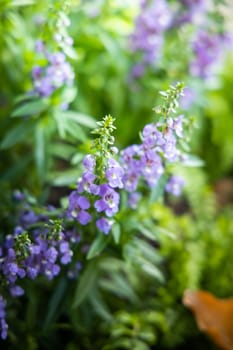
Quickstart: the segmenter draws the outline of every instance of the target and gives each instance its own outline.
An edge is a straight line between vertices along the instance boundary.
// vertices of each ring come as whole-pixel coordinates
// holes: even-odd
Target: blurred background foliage
[[[135,1],[114,1],[108,0],[84,1],[72,0],[68,2],[71,27],[67,29],[74,40],[73,50],[67,55],[75,73],[74,89],[69,90],[65,97],[70,104],[70,110],[58,111],[56,98],[48,98],[36,112],[27,110],[27,117],[18,109],[25,104],[25,94],[32,89],[31,71],[37,60],[34,46],[36,40],[45,38],[51,42],[53,37],[53,26],[60,11],[65,11],[60,1],[0,0],[0,70],[1,74],[0,111],[1,162],[0,166],[1,212],[4,234],[9,230],[9,194],[15,189],[27,189],[38,198],[40,203],[52,202],[58,206],[61,197],[69,191],[68,186],[75,182],[80,172],[79,164],[90,145],[89,133],[99,119],[109,113],[115,117],[117,129],[115,135],[118,146],[123,147],[138,141],[138,132],[151,119],[152,109],[158,102],[158,91],[165,89],[174,81],[181,80],[195,92],[194,102],[183,110],[194,120],[197,127],[190,131],[191,153],[196,154],[205,162],[202,168],[176,169],[186,179],[186,191],[180,200],[167,198],[164,204],[160,202],[142,205],[137,215],[143,224],[139,236],[136,228],[132,230],[132,239],[110,248],[99,257],[86,263],[85,271],[77,281],[67,281],[64,276],[50,283],[39,279],[28,287],[30,293],[9,305],[9,319],[14,325],[10,331],[9,339],[0,347],[8,349],[50,349],[58,347],[69,350],[78,349],[133,349],[137,350],[181,348],[211,349],[212,345],[207,338],[200,334],[189,311],[184,308],[181,302],[183,291],[187,288],[200,288],[208,290],[221,297],[233,296],[233,264],[231,250],[233,239],[232,204],[233,192],[233,57],[231,52],[225,56],[217,76],[208,81],[190,76],[188,69],[190,57],[190,47],[184,44],[193,30],[192,24],[183,30],[173,29],[167,34],[163,57],[157,66],[148,67],[144,75],[134,81],[131,76],[132,67],[137,61],[136,54],[129,50],[129,40],[139,8]],[[150,212],[151,222],[143,221]],[[215,1],[213,6],[219,6],[223,1]],[[129,221],[123,229],[128,230]],[[76,122],[70,126],[71,119]],[[222,21],[215,20],[220,26]],[[177,1],[170,1],[174,6]]]

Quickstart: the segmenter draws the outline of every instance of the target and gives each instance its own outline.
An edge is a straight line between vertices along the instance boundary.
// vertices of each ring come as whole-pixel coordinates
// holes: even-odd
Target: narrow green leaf
[[[108,236],[104,235],[103,233],[99,233],[97,237],[92,244],[89,250],[87,255],[87,259],[91,259],[96,256],[100,254],[105,247],[109,239]]]
[[[156,232],[156,230],[150,230],[148,229],[144,226],[140,224],[139,223],[137,227],[141,234],[147,238],[151,240],[156,241],[158,240],[158,236]]]
[[[79,112],[71,111],[67,111],[63,112],[64,116],[69,119],[76,121],[77,123],[87,127],[90,128],[95,128],[96,126],[96,122],[94,118],[89,115],[84,114]]]
[[[97,281],[99,269],[98,271],[98,265],[96,260],[89,262],[84,271],[80,276],[74,298],[73,307],[74,308],[80,305],[85,299],[93,289]]]
[[[91,296],[89,299],[90,302],[93,306],[93,308],[98,315],[102,318],[107,321],[110,321],[112,318],[112,316],[108,307],[103,298],[101,294],[98,290],[95,290],[92,294],[91,292]]]
[[[39,114],[44,111],[48,108],[49,104],[47,99],[41,99],[34,101],[30,101],[18,107],[12,112],[11,116],[14,117],[22,117],[26,116]]]
[[[25,94],[24,94],[17,96],[14,100],[14,104],[16,104],[24,102],[35,99],[38,99],[38,96],[36,95],[30,95],[27,93]]]
[[[113,271],[123,271],[126,267],[125,262],[122,260],[111,257],[103,257],[105,258],[101,259],[99,266],[101,270],[102,270],[105,272],[109,272],[111,273]]]
[[[144,240],[145,239],[135,238],[133,243],[136,247],[137,251],[141,251],[140,252],[145,259],[150,262],[156,264],[160,263],[162,259],[161,255],[159,255],[159,251],[149,243]],[[135,253],[136,255],[136,252]]]
[[[75,98],[77,94],[77,88],[74,86],[70,86],[72,87],[68,87],[63,91],[62,96],[62,100],[68,103],[71,103]]]
[[[51,172],[49,173],[47,179],[49,183],[55,186],[64,186],[72,184],[76,182],[80,175],[80,169],[78,169],[74,168],[76,169],[71,169],[63,171],[57,171]]]
[[[67,286],[67,280],[63,278],[61,279],[60,279],[49,302],[48,309],[46,314],[46,318],[43,327],[43,329],[46,330],[49,325],[55,317],[56,314],[58,310],[58,307],[65,295],[66,290]]]
[[[40,181],[42,182],[44,181],[45,173],[45,163],[46,159],[45,150],[45,132],[43,126],[44,125],[38,124],[35,129],[35,159],[37,170],[39,177]]]
[[[175,239],[176,237],[175,233],[170,231],[169,230],[159,226],[155,226],[155,230],[158,234],[158,235],[160,234],[165,235],[172,239]]]
[[[156,201],[163,196],[164,191],[166,182],[167,182],[167,177],[163,175],[159,178],[159,179],[156,185],[156,186],[153,187],[151,192],[150,199],[151,202],[155,202]]]
[[[146,260],[142,258],[138,259],[140,263],[139,265],[142,270],[151,276],[157,279],[158,281],[163,282],[164,282],[164,278],[161,272],[158,267],[157,267]]]
[[[84,142],[86,141],[87,137],[85,133],[81,127],[78,124],[71,120],[67,120],[66,125],[65,123],[65,128],[66,132],[76,140],[78,140]]]
[[[71,145],[64,143],[53,143],[49,151],[53,156],[66,160],[69,160],[72,156],[78,150],[72,145]],[[83,158],[83,155],[77,154],[82,158]],[[73,164],[75,164],[74,162]]]
[[[0,148],[2,149],[6,149],[18,143],[19,142],[24,140],[27,139],[27,135],[31,134],[32,131],[35,125],[32,122],[28,121],[23,121],[21,123],[9,130],[2,142],[1,141]]]
[[[121,274],[122,273],[115,273],[111,277],[101,279],[99,282],[100,287],[107,291],[114,293],[116,295],[126,298],[131,301],[134,302],[138,301],[138,298],[133,289],[126,278],[126,277]]]
[[[193,155],[188,155],[186,159],[182,162],[183,165],[191,167],[200,167],[204,166],[204,161],[197,157]]]
[[[112,227],[112,232],[113,238],[116,244],[118,244],[120,241],[121,232],[120,225],[118,223],[114,223],[114,225]]]
[[[61,138],[64,139],[66,134],[66,128],[67,120],[65,118],[64,114],[58,111],[54,111],[56,112],[53,115],[53,116],[55,120],[58,133]]]

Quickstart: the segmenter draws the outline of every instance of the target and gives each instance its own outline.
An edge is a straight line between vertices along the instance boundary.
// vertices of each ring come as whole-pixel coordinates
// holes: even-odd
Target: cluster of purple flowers
[[[135,78],[142,76],[144,72],[146,66],[158,61],[161,51],[163,44],[163,40],[164,33],[168,28],[171,22],[172,17],[171,12],[165,0],[158,0],[154,1],[146,0],[142,0],[141,3],[140,13],[135,21],[135,29],[130,38],[130,47],[133,52],[139,52],[141,55],[141,61],[133,67],[132,73],[132,77]]]
[[[139,59],[132,69],[131,74],[132,79],[139,78],[144,75],[145,67],[157,64],[162,55],[166,31],[178,29],[184,25],[189,24],[193,24],[193,37],[191,33],[189,44],[191,48],[193,58],[190,63],[188,61],[190,75],[205,78],[214,73],[213,66],[220,61],[220,58],[223,57],[222,53],[226,48],[226,39],[228,34],[221,35],[216,30],[216,34],[211,32],[209,24],[209,11],[211,11],[213,6],[209,5],[203,0],[181,0],[179,4],[172,4],[165,0],[140,0],[140,11],[135,20],[134,30],[130,37],[130,47],[132,52],[139,54]]]
[[[73,84],[74,76],[74,72],[70,64],[67,62],[65,53],[64,53],[66,46],[73,46],[73,39],[67,35],[66,31],[64,28],[70,25],[70,20],[66,17],[59,19],[58,26],[58,30],[54,37],[55,42],[56,42],[59,49],[55,52],[51,53],[44,42],[40,40],[36,41],[35,49],[37,53],[42,55],[45,62],[43,66],[39,65],[34,66],[32,70],[32,75],[34,90],[38,94],[43,97],[48,97],[52,95],[55,91],[65,85],[70,86]],[[59,30],[60,27],[63,27],[63,29]]]
[[[135,208],[137,202],[140,198],[140,195],[137,191],[140,179],[144,180],[150,188],[154,187],[165,171],[165,161],[170,162],[175,162],[181,159],[182,155],[177,146],[177,139],[182,137],[183,126],[182,125],[183,117],[182,115],[174,119],[168,118],[165,126],[158,123],[147,124],[142,131],[142,143],[138,145],[133,145],[128,147],[121,152],[121,161],[123,165],[124,173],[123,182],[125,191],[130,192],[129,205],[133,208]],[[165,189],[175,195],[179,195],[184,184],[182,181],[178,181],[178,177],[172,177]],[[177,187],[176,191],[172,188]]]
[[[54,91],[61,87],[65,85],[72,85],[74,78],[74,73],[70,64],[66,61],[66,57],[64,53],[60,52],[55,53],[51,54],[46,51],[45,46],[43,52],[47,60],[46,65],[42,67],[40,66],[34,66],[32,70],[32,74],[34,89],[34,91],[43,97],[48,97],[52,95]]]
[[[190,64],[190,71],[191,75],[205,78],[211,75],[214,67],[219,61],[222,56],[222,53],[226,47],[226,43],[228,42],[229,38],[226,36],[214,33],[211,33],[204,30],[199,30],[195,35],[193,41],[192,46],[194,57]]]
[[[184,24],[189,23],[193,24],[200,25],[200,23],[205,22],[205,16],[207,9],[207,2],[204,0],[181,0],[178,8],[176,13],[174,15],[172,26],[173,27],[178,27]]]
[[[71,263],[73,254],[73,245],[77,244],[80,240],[80,236],[74,229],[64,232],[62,229],[55,233],[51,233],[51,228],[45,223],[49,223],[49,218],[44,215],[39,215],[29,208],[22,212],[20,219],[21,226],[16,226],[13,234],[6,236],[5,240],[0,247],[0,273],[5,280],[7,289],[12,297],[18,297],[24,294],[24,290],[20,285],[20,280],[27,278],[34,280],[38,276],[45,276],[49,281],[59,274],[62,265],[66,265]],[[5,302],[0,295],[0,326],[1,336],[4,340],[7,335],[7,325],[5,321]],[[72,274],[72,276],[80,270],[80,264],[67,272],[68,276]],[[31,230],[30,239],[26,232],[36,223],[38,227]],[[20,247],[16,244],[23,240]],[[27,239],[24,238],[26,234]]]
[[[156,186],[160,178],[165,172],[165,162],[177,162],[183,157],[177,146],[177,138],[183,137],[183,116],[181,115],[176,118],[167,118],[165,125],[158,123],[147,124],[142,131],[142,143],[137,145],[135,144],[121,151],[119,162],[111,157],[107,159],[107,164],[105,168],[104,175],[100,178],[96,159],[94,155],[87,154],[82,162],[85,169],[77,185],[77,189],[70,194],[67,214],[70,219],[75,219],[82,225],[86,225],[95,219],[96,228],[108,235],[113,223],[112,218],[116,215],[119,210],[120,197],[119,190],[123,189],[128,192],[128,206],[135,209],[142,195],[138,192],[139,182],[142,180],[150,188]],[[165,190],[176,196],[180,194],[184,184],[184,180],[174,175],[168,182]]]
[[[89,154],[84,157],[83,164],[85,170],[78,182],[77,190],[72,192],[69,197],[68,217],[76,219],[81,225],[87,225],[92,219],[90,211],[93,207],[95,212],[97,213],[96,226],[98,229],[108,235],[113,223],[112,217],[118,212],[119,208],[120,196],[117,190],[123,188],[123,176],[124,172],[122,167],[114,158],[108,158],[103,180],[99,178],[96,173],[96,158],[92,155]]]

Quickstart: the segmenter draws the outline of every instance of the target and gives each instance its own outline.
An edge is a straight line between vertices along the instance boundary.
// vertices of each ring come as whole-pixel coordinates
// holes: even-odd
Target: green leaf
[[[67,45],[64,45],[63,50],[63,51],[69,58],[76,59],[78,58],[78,56],[75,50],[71,47]]]
[[[95,290],[91,295],[89,299],[90,302],[93,306],[93,308],[98,315],[102,318],[107,321],[110,321],[112,318],[112,316],[102,296],[99,292],[98,290]]]
[[[68,120],[67,120],[65,125],[65,129],[68,134],[74,138],[74,140],[78,140],[82,142],[85,142],[87,138],[87,137],[85,133],[81,127],[76,123],[74,121]]]
[[[43,126],[44,125],[38,124],[35,129],[35,159],[37,170],[39,177],[40,181],[43,182],[45,177],[45,164],[46,160],[45,149],[45,132]]]
[[[54,156],[65,160],[69,160],[72,156],[78,150],[72,145],[70,145],[63,142],[64,143],[53,143],[49,152]],[[83,155],[77,154],[80,155],[81,159],[83,158]],[[74,162],[73,164],[75,164]]]
[[[105,257],[100,261],[99,265],[100,269],[104,271],[104,272],[108,272],[112,273],[112,271],[120,271],[125,269],[126,267],[125,262],[122,260],[111,257]]]
[[[2,149],[6,149],[16,144],[21,141],[25,140],[26,139],[27,141],[27,136],[32,133],[34,127],[35,127],[34,123],[33,123],[29,121],[23,121],[21,123],[9,130],[2,142],[1,141],[0,148]]]
[[[73,111],[65,111],[64,113],[63,111],[64,117],[65,117],[72,120],[76,121],[77,123],[89,128],[96,128],[96,122],[94,118],[89,115],[88,115],[81,113]]]
[[[24,102],[35,99],[38,99],[38,95],[30,95],[27,93],[20,95],[15,98],[14,100],[14,104],[16,104]]]
[[[150,202],[154,202],[159,200],[158,199],[162,197],[164,192],[166,181],[167,183],[167,177],[163,175],[159,178],[159,179],[156,185],[152,189],[150,197]]]
[[[74,298],[74,301],[72,307],[74,308],[80,305],[86,298],[93,289],[97,281],[99,272],[98,265],[96,259],[92,261],[86,266],[86,267],[84,271],[80,276]]]
[[[168,230],[164,228],[159,226],[155,226],[155,230],[158,234],[159,236],[160,234],[163,235],[170,237],[169,238],[173,239],[177,238],[176,237],[175,233]]]
[[[158,240],[158,236],[156,231],[155,229],[151,230],[147,229],[144,225],[140,224],[138,224],[137,228],[140,232],[142,235],[151,240],[156,241]]]
[[[102,233],[99,233],[97,237],[92,244],[89,250],[87,255],[87,259],[91,259],[96,256],[100,254],[105,247],[109,239],[110,238]]]
[[[67,120],[65,118],[64,113],[63,113],[59,111],[55,111],[55,113],[53,115],[54,118],[56,123],[58,133],[61,138],[64,139],[66,134],[66,126]]]
[[[74,154],[74,155],[71,160],[71,164],[74,165],[76,165],[80,163],[83,159],[83,154],[79,153],[78,153]]]
[[[140,258],[137,259],[139,263],[140,268],[146,273],[155,278],[161,282],[164,282],[164,278],[161,272],[158,267],[157,267],[153,264],[147,261],[147,260],[140,257]]]
[[[138,298],[133,289],[126,278],[122,273],[117,273],[116,271],[111,277],[105,278],[100,279],[99,283],[100,287],[107,291],[112,292],[116,295],[126,298],[132,301],[133,302],[137,302]]]
[[[44,331],[45,329],[45,332],[48,326],[55,317],[56,313],[57,313],[58,307],[61,302],[63,299],[64,298],[67,287],[67,280],[63,278],[61,279],[60,279],[49,302],[48,309],[47,308],[46,318],[43,327]]]
[[[61,97],[63,101],[67,103],[71,103],[75,98],[77,94],[77,88],[74,86],[70,86],[72,87],[68,87],[65,89],[64,90]]]
[[[133,243],[136,247],[137,251],[141,251],[140,252],[145,259],[150,262],[155,264],[159,264],[160,263],[162,259],[161,255],[159,255],[159,251],[149,243],[147,243],[144,239],[136,238],[135,238]]]
[[[71,169],[62,171],[58,171],[50,172],[47,178],[47,179],[50,183],[51,184],[55,186],[64,186],[72,184],[76,182],[80,175],[80,169],[78,169],[74,168],[76,169]]]
[[[193,167],[200,167],[204,166],[204,161],[197,157],[193,155],[188,155],[186,159],[182,161],[182,164],[186,166]]]
[[[121,232],[120,225],[118,223],[114,223],[114,225],[112,227],[112,232],[113,238],[116,244],[119,244],[120,240]]]
[[[26,116],[39,114],[44,111],[49,107],[48,99],[38,99],[40,100],[32,101],[28,102],[18,107],[12,112],[11,116],[14,117],[22,117]]]

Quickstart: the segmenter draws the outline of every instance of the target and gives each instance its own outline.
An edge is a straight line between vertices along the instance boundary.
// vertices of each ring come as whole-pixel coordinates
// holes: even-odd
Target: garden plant
[[[231,14],[233,10],[231,2],[216,0],[124,0],[40,0],[0,0],[1,91],[0,96],[1,139],[0,144],[1,161],[0,186],[1,191],[0,274],[0,349],[45,349],[88,350],[133,349],[137,350],[166,349],[215,349],[214,343],[198,329],[192,314],[181,302],[186,289],[202,289],[223,298],[233,296],[233,263],[231,249],[233,241],[232,205],[233,191],[233,105],[232,98],[233,68]]]

